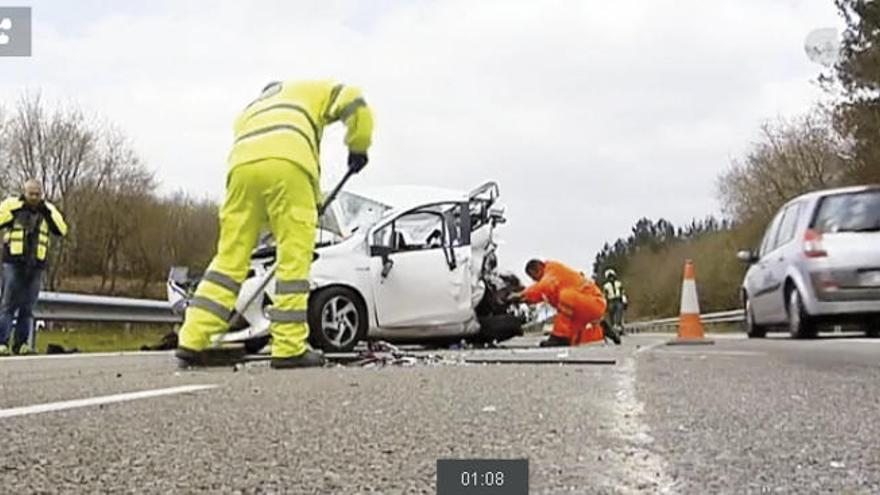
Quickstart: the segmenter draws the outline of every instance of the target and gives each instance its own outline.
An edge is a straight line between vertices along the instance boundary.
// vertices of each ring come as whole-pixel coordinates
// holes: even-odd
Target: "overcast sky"
[[[676,223],[718,212],[714,180],[752,141],[762,120],[802,112],[822,96],[814,82],[818,69],[804,54],[803,41],[810,29],[841,25],[831,0],[452,1],[288,1],[12,2],[34,6],[33,58],[0,60],[0,101],[10,104],[24,88],[40,88],[49,101],[72,101],[118,125],[132,137],[136,148],[158,175],[166,192],[181,187],[196,194],[222,198],[233,116],[270,80],[330,77],[361,86],[377,117],[370,166],[354,180],[361,185],[422,184],[469,189],[488,179],[499,181],[510,221],[503,229],[502,265],[519,269],[532,255],[558,259],[588,270],[600,245],[626,234],[639,216],[664,217]],[[344,171],[343,129],[326,133],[323,148],[324,185],[332,184]]]

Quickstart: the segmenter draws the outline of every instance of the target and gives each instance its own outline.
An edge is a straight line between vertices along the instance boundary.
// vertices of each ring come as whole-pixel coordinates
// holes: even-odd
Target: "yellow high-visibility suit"
[[[273,358],[297,357],[307,351],[307,307],[309,288],[308,279],[313,253],[317,220],[317,206],[321,200],[319,184],[320,173],[319,152],[323,127],[340,120],[348,127],[345,142],[351,153],[365,154],[370,146],[373,126],[372,114],[357,88],[328,81],[288,81],[269,84],[258,97],[241,112],[234,125],[234,144],[230,153],[226,197],[220,211],[220,231],[217,252],[190,302],[179,336],[179,346],[196,351],[207,349],[212,336],[225,331],[240,287],[248,272],[250,253],[255,246],[262,227],[267,224],[275,237],[277,246],[276,297],[269,311]]]

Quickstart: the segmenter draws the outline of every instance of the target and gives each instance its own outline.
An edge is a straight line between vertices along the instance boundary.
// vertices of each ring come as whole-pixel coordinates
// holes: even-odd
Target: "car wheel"
[[[352,350],[357,343],[365,337],[368,326],[366,306],[353,290],[343,287],[331,287],[312,294],[309,301],[308,320],[310,331],[309,340],[312,346],[329,352],[347,352]]]
[[[745,298],[744,309],[744,322],[746,333],[749,338],[762,338],[766,337],[767,331],[766,327],[755,323],[754,313],[751,301],[749,298]]]
[[[796,339],[816,337],[816,330],[809,316],[804,309],[800,294],[796,288],[792,288],[789,292],[787,305],[789,324],[789,330],[791,337]]]

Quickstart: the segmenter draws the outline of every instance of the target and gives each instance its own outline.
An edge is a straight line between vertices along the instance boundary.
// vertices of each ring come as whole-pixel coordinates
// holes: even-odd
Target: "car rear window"
[[[880,231],[880,189],[859,192],[833,195],[822,198],[812,228],[822,233],[851,232],[863,232]]]

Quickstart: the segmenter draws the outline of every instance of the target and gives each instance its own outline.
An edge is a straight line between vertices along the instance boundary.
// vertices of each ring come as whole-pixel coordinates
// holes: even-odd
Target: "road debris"
[[[178,334],[172,331],[164,335],[158,343],[154,345],[144,345],[139,349],[142,351],[162,351],[173,350],[178,347]]]
[[[459,365],[463,364],[462,358],[454,358],[437,354],[426,354],[407,352],[385,341],[376,341],[368,343],[367,349],[354,353],[325,353],[327,367],[345,366],[352,367],[375,368],[390,366],[410,367],[418,365]],[[249,355],[244,358],[246,368],[259,367],[263,366],[271,359],[269,355]]]
[[[500,349],[507,348],[508,346],[500,344],[498,340],[494,339],[490,341],[482,342],[476,342],[463,339],[462,340],[447,347],[448,350],[463,350],[486,349]]]
[[[57,344],[49,343],[47,346],[46,354],[65,354],[78,353],[80,349],[76,348],[71,348],[69,349]]]
[[[442,351],[435,353],[405,350],[385,341],[374,341],[368,343],[366,347],[358,352],[334,353],[326,353],[327,367],[343,367],[382,368],[391,366],[404,367],[427,366],[459,366],[471,364],[505,364],[570,365],[616,365],[618,360],[607,358],[578,358],[567,349],[547,356],[532,357],[523,354],[529,351],[538,351],[538,348],[518,349],[519,348],[505,349],[509,353],[495,356],[481,352],[477,354],[468,351],[452,353]],[[243,363],[234,367],[234,371],[264,367],[272,358],[266,354],[245,356]],[[471,349],[477,352],[481,349]]]
[[[397,366],[410,367],[418,364],[429,365],[457,365],[463,362],[459,359],[453,359],[436,354],[420,354],[408,353],[389,343],[384,341],[368,342],[367,350],[358,354],[356,358],[347,364],[349,366],[369,368],[391,366]]]

